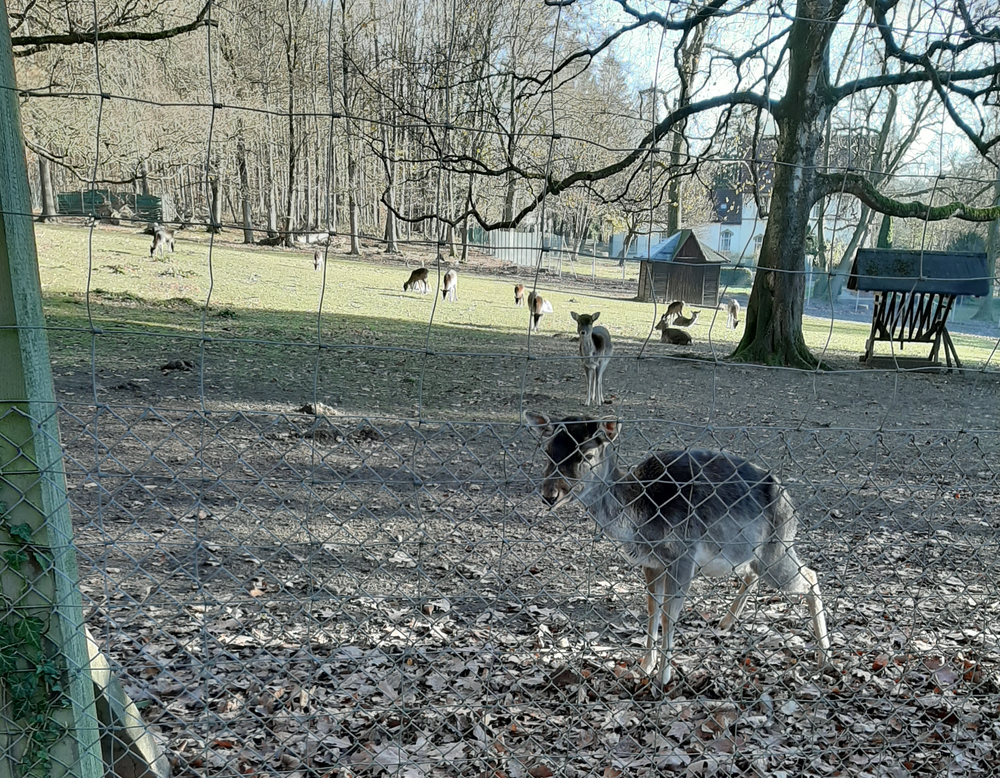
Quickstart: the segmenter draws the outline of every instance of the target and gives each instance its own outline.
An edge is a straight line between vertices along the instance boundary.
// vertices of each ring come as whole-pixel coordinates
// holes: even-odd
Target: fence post
[[[41,298],[9,29],[5,0],[0,0],[0,121],[0,459],[0,657],[0,778],[25,775],[101,778],[103,770],[98,727],[70,521]]]

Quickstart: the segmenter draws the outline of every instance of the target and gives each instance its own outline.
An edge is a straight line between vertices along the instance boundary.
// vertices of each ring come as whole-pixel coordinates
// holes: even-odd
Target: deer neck
[[[580,350],[581,356],[588,357],[596,355],[596,349],[593,337],[593,329],[581,334],[580,339]]]
[[[584,482],[584,487],[579,496],[579,500],[602,529],[612,529],[622,513],[623,503],[616,494],[619,481],[627,475],[619,467],[616,453],[612,450],[598,467],[590,471]]]

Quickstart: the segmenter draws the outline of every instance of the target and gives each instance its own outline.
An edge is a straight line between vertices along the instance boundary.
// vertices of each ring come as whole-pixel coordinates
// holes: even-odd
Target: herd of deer
[[[655,451],[631,471],[622,469],[613,446],[620,433],[617,421],[575,417],[554,421],[544,414],[526,410],[523,420],[544,445],[548,461],[540,490],[543,500],[555,511],[575,497],[609,538],[618,543],[627,562],[642,569],[645,582],[647,613],[645,652],[639,666],[661,685],[671,681],[675,627],[691,583],[699,575],[717,577],[738,574],[743,584],[718,627],[728,629],[739,617],[754,586],[761,580],[778,591],[805,596],[811,618],[820,670],[829,663],[830,641],[816,573],[799,561],[794,545],[798,522],[789,495],[774,475],[739,457],[719,451],[697,450]],[[579,335],[579,350],[587,382],[587,404],[604,405],[603,378],[614,350],[609,331],[596,323],[601,313],[585,314],[570,311]],[[690,345],[692,338],[684,329],[695,324],[699,312],[684,317],[682,301],[673,301],[656,326],[664,343]],[[514,289],[515,306],[530,309],[532,330],[537,331],[541,316],[554,311],[549,301],[518,283]],[[154,223],[150,257],[166,248],[174,251],[174,231]],[[403,290],[429,293],[428,268],[417,268],[403,285]],[[449,268],[442,281],[442,300],[457,301],[457,272]],[[727,304],[727,328],[736,329],[741,305],[731,298]],[[322,254],[314,252],[313,269],[322,269]]]

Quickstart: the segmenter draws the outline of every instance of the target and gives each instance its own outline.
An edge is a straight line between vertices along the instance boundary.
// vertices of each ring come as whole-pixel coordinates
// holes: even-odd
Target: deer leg
[[[683,558],[676,561],[660,578],[661,596],[661,607],[665,621],[658,679],[661,684],[667,684],[672,676],[671,658],[673,649],[675,628],[696,568],[693,558]]]
[[[731,604],[727,614],[719,623],[719,629],[725,630],[729,628],[741,614],[745,607],[748,596],[757,583],[759,578],[757,574],[749,569],[742,579],[741,589]]]
[[[647,621],[646,652],[639,666],[646,672],[651,675],[655,672],[657,660],[657,645],[660,622],[661,612],[657,598],[657,591],[658,581],[662,574],[650,568],[643,567],[646,589]]]
[[[820,669],[829,664],[829,656],[830,644],[824,608],[820,594],[817,574],[809,568],[799,564],[796,574],[783,589],[787,593],[804,595],[810,613],[814,635],[817,643],[817,662]]]

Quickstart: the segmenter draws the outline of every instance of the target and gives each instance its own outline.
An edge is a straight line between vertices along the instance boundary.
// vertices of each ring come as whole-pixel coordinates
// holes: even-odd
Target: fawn
[[[317,251],[314,251],[313,260],[314,270],[317,271],[321,270],[323,266],[323,258],[321,252]]]
[[[153,258],[155,252],[159,248],[161,260],[163,258],[164,252],[164,246],[168,246],[173,254],[175,250],[175,230],[171,230],[154,222],[153,227],[154,234],[152,244],[150,250],[150,258]]]
[[[429,293],[428,276],[428,269],[423,267],[413,270],[407,280],[403,285],[404,292],[414,289],[415,291],[419,291],[423,294]]]
[[[443,280],[442,297],[443,300],[450,300],[453,302],[457,302],[457,272],[453,269],[449,269],[446,273]]]
[[[587,397],[585,405],[590,406],[593,400],[599,405],[604,404],[603,387],[603,376],[613,352],[613,346],[608,330],[602,326],[593,326],[600,315],[600,311],[590,315],[571,312],[572,319],[577,322],[577,331],[579,335],[579,350],[582,360],[587,382]]]
[[[727,329],[735,330],[738,325],[741,308],[740,304],[736,299],[730,298],[727,304]]]
[[[524,412],[525,423],[543,442],[548,459],[540,495],[555,510],[576,497],[608,537],[621,544],[624,558],[643,569],[647,595],[647,636],[642,668],[661,683],[670,681],[675,627],[691,582],[696,576],[721,577],[736,573],[742,578],[742,587],[719,626],[727,629],[742,613],[749,593],[759,579],[784,593],[804,595],[811,615],[819,667],[827,665],[830,643],[816,573],[799,562],[794,546],[797,522],[790,497],[775,476],[743,459],[725,452],[704,450],[655,451],[631,471],[621,470],[613,444],[619,434],[619,423],[572,416],[555,422],[542,413]]]
[[[514,294],[515,306],[519,307],[523,306],[524,302],[524,285],[520,283],[514,286]]]

